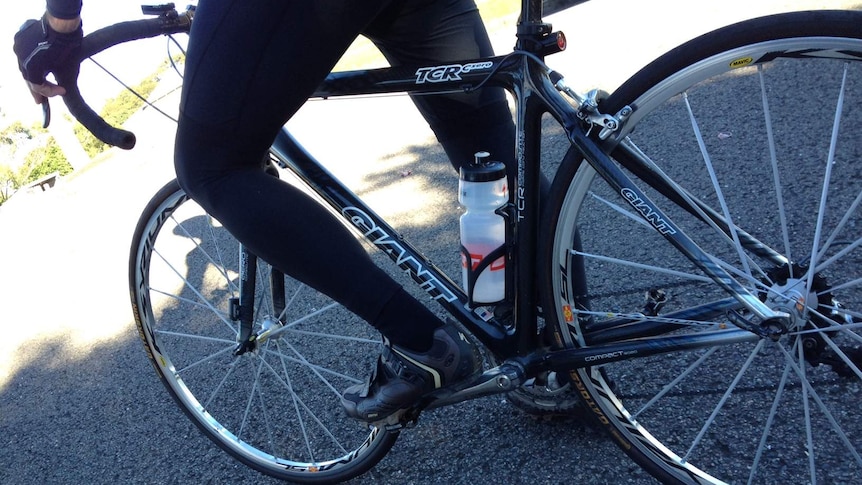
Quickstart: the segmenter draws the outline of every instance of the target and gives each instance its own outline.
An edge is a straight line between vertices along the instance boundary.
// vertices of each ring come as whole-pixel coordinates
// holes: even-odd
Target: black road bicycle
[[[320,87],[316,97],[402,92],[429,94],[502,85],[513,95],[517,125],[517,179],[507,208],[507,298],[498,305],[473,305],[464,290],[320,165],[284,130],[278,135],[269,155],[286,180],[301,186],[385,254],[481,343],[488,357],[488,369],[472,386],[445,398],[419,404],[403,421],[363,425],[347,418],[338,399],[343,389],[366,378],[381,344],[369,326],[332,301],[284,275],[246,251],[172,181],[156,194],[141,216],[130,252],[130,293],[137,325],[150,359],[176,402],[207,436],[242,463],[271,476],[306,483],[346,480],[368,471],[390,450],[402,430],[424,410],[502,392],[528,412],[553,413],[582,408],[631,458],[660,481],[671,483],[768,482],[773,483],[851,483],[862,474],[862,363],[862,219],[862,109],[862,11],[816,11],[783,14],[745,21],[696,38],[650,63],[611,95],[599,91],[577,94],[542,59],[565,48],[565,37],[543,21],[541,0],[522,0],[515,50],[508,55],[446,64],[332,73]],[[194,11],[176,12],[172,5],[144,8],[153,18],[116,24],[86,36],[81,59],[124,41],[188,31]],[[106,142],[129,148],[135,137],[102,123],[71,88],[65,98],[73,114]],[[543,118],[558,124],[571,146],[561,161],[543,158]],[[540,200],[539,179],[548,166],[555,167],[550,192]]]

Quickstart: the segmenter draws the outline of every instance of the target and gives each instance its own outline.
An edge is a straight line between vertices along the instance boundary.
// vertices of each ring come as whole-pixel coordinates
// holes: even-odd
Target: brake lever
[[[42,128],[47,129],[50,123],[51,119],[51,111],[49,101],[47,97],[41,102],[41,104],[43,117],[43,121]]]

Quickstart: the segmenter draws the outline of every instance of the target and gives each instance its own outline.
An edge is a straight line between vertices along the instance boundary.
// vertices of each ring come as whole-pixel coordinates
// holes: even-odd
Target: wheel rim
[[[255,351],[234,357],[238,324],[230,318],[230,299],[237,296],[239,246],[233,237],[179,190],[165,200],[152,217],[139,245],[134,299],[141,333],[154,364],[173,397],[206,435],[239,460],[267,474],[299,481],[342,480],[363,472],[386,454],[396,436],[348,419],[340,405],[340,392],[349,385],[362,382],[379,352],[380,341],[369,326],[327,298],[290,278],[285,278],[286,310],[277,316],[269,297],[271,268],[259,260],[256,296],[254,332],[260,335],[269,330]]]
[[[614,432],[624,447],[632,447],[641,464],[661,478],[686,482],[763,481],[820,483],[850,481],[862,471],[858,402],[862,389],[859,354],[862,293],[860,286],[862,236],[855,225],[860,216],[859,146],[852,134],[862,132],[862,121],[855,109],[862,101],[862,67],[860,63],[819,59],[781,59],[736,70],[727,67],[742,59],[760,59],[763,53],[815,48],[815,52],[862,51],[859,40],[786,39],[730,52],[696,64],[653,88],[631,104],[637,107],[624,135],[688,191],[723,214],[725,205],[735,223],[794,262],[793,267],[737,250],[739,234],[718,238],[715,231],[682,211],[670,211],[671,218],[700,245],[733,271],[733,275],[773,308],[792,313],[792,324],[775,343],[769,339],[683,354],[673,354],[594,367],[572,375],[576,385],[587,388],[602,420],[618,422]],[[570,321],[564,333],[570,346],[581,346],[589,339],[612,339],[611,334],[594,332],[609,315],[645,313],[644,294],[655,286],[643,282],[661,281],[671,297],[661,313],[676,316],[685,307],[726,299],[685,260],[676,256],[648,225],[595,177],[595,172],[584,163],[569,189],[555,234],[554,257],[564,274],[579,261],[586,266],[590,312],[578,312],[577,282],[572,275],[553,280],[557,321]],[[676,333],[713,332],[733,327],[723,312],[738,305],[715,303],[716,314],[704,322],[692,322]],[[580,251],[571,252],[576,227],[584,243]],[[815,74],[815,89],[792,86]],[[667,209],[667,200],[656,196],[659,207]],[[743,107],[757,107],[754,117]],[[809,113],[826,113],[815,120]],[[674,271],[660,273],[657,266]]]

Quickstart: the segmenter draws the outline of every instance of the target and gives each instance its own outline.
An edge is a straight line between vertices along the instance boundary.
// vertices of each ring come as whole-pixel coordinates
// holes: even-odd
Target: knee
[[[207,185],[206,178],[212,175],[207,173],[207,160],[211,160],[212,154],[210,153],[212,144],[206,141],[205,136],[201,136],[205,131],[196,128],[193,124],[181,118],[176,134],[174,152],[174,163],[175,171],[179,184],[189,196],[198,201],[205,199]]]

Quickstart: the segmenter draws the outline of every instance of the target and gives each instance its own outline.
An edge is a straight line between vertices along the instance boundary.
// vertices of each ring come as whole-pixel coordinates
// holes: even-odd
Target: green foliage
[[[2,205],[17,189],[20,185],[20,181],[16,180],[17,174],[9,167],[5,165],[0,165],[0,205]]]
[[[19,140],[24,139],[29,140],[33,138],[33,134],[30,129],[24,127],[20,121],[16,121],[0,132],[0,144],[15,146]]]
[[[4,151],[12,158],[19,147],[28,146],[46,140],[43,145],[32,150],[25,158],[23,163],[16,169],[0,163],[0,204],[4,203],[17,190],[32,182],[57,171],[61,175],[66,175],[74,170],[53,138],[45,136],[46,130],[37,125],[28,128],[18,121],[0,131],[0,152]],[[116,97],[108,101],[100,114],[112,126],[121,126],[144,105],[144,101],[130,91],[124,91]],[[75,124],[74,130],[82,146],[89,156],[93,157],[107,149],[106,145],[97,139],[79,124]],[[160,74],[170,66],[167,60],[156,72],[132,89],[145,99],[154,91],[157,86]],[[185,59],[180,55],[174,57],[174,62],[180,63]]]
[[[29,173],[26,178],[26,183],[30,183],[54,172],[59,172],[60,176],[65,175],[73,171],[73,167],[69,163],[55,139],[51,137],[44,146],[39,147],[30,152],[25,159],[24,167]]]
[[[46,143],[37,147],[27,154],[22,165],[15,170],[5,165],[0,165],[0,205],[10,198],[17,190],[28,185],[32,182],[57,171],[62,176],[72,172],[73,168],[69,163],[56,141],[53,137],[48,137]],[[6,130],[0,134],[0,144],[14,144],[9,142],[5,136]],[[18,122],[19,127],[13,127],[11,131],[21,133],[27,131]],[[28,139],[32,138],[32,134],[28,133]],[[20,128],[24,131],[14,131]],[[14,136],[10,139],[14,142]]]

